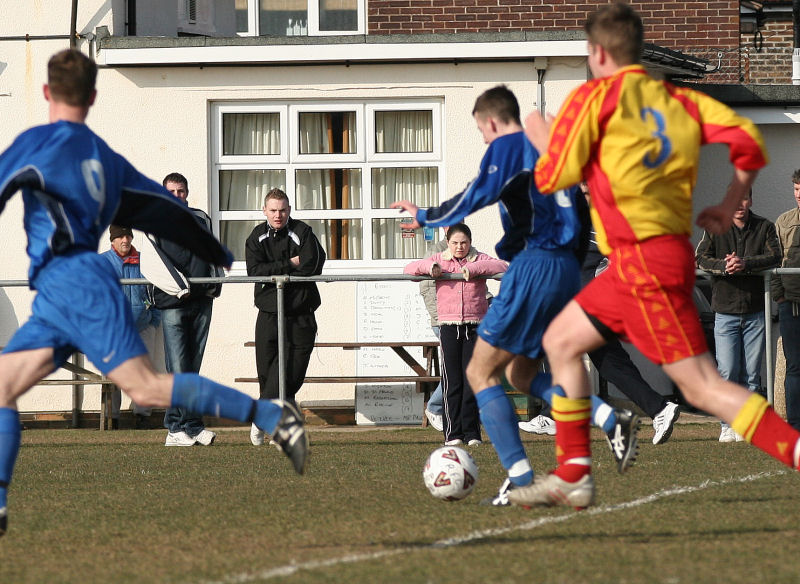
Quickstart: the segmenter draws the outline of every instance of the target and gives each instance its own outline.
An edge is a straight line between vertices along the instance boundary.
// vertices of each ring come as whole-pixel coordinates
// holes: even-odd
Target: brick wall
[[[758,43],[754,43],[753,34],[742,35],[741,42],[743,66],[743,82],[754,84],[791,84],[792,68],[793,38],[791,17],[787,16],[779,20],[769,20],[761,30],[762,38],[759,49]]]
[[[525,30],[581,30],[588,13],[605,4],[609,0],[586,0],[579,2],[559,0],[368,0],[368,26],[370,35],[475,32],[503,32]],[[718,73],[708,76],[706,82],[738,82],[742,74],[739,53],[739,0],[724,0],[707,2],[667,0],[651,1],[630,2],[643,15],[646,41],[717,62],[721,54],[721,67]]]

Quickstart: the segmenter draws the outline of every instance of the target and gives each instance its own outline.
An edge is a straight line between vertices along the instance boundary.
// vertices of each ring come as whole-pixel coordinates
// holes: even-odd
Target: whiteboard
[[[414,384],[406,383],[396,383],[394,384],[357,384],[355,404],[357,425],[421,425],[424,403],[423,394],[417,392]]]
[[[357,288],[357,323],[356,337],[358,341],[422,341],[437,340],[431,329],[430,318],[419,291],[419,283],[407,281],[390,281],[386,282],[359,282]],[[424,404],[423,394],[416,392],[415,383],[399,384],[356,384],[356,423],[360,425],[395,424],[421,424]],[[378,347],[359,348],[356,363],[357,375],[383,376],[396,375],[410,375],[414,373],[390,348]],[[422,347],[412,347],[407,350],[419,363],[424,363]]]

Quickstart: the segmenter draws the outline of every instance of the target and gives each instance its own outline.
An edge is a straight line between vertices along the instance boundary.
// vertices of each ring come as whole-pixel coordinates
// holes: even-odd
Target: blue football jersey
[[[582,210],[587,204],[575,186],[546,196],[538,192],[532,180],[532,172],[539,155],[521,131],[496,138],[491,142],[481,162],[479,174],[464,191],[437,207],[420,210],[417,215],[418,223],[434,227],[444,227],[460,222],[471,213],[497,202],[504,234],[495,248],[499,258],[509,261],[522,250],[543,249],[578,249],[584,227],[582,217],[589,215]]]
[[[24,225],[28,237],[27,252],[30,258],[29,278],[33,286],[38,273],[55,257],[82,250],[96,252],[100,238],[111,222],[158,235],[189,248],[205,259],[219,265],[230,265],[233,256],[216,239],[210,231],[199,223],[183,204],[159,184],[143,176],[126,160],[83,124],[60,121],[55,123],[34,127],[22,133],[0,157],[0,213],[16,191],[22,191],[24,204]]]

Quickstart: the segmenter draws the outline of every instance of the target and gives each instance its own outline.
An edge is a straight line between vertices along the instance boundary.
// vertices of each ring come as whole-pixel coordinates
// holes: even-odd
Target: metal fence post
[[[770,283],[772,272],[762,272],[764,291],[765,332],[765,348],[766,370],[767,377],[766,381],[767,387],[767,399],[770,404],[774,404],[774,366],[772,344],[772,329],[771,306],[771,292]]]
[[[284,284],[288,281],[288,277],[275,277],[278,323],[278,357],[279,365],[278,372],[279,394],[279,400],[286,400],[285,359],[285,325],[284,302]]]

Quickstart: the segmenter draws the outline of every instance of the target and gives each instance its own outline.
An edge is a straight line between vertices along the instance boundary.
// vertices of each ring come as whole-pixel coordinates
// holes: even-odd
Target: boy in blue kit
[[[479,338],[467,369],[468,380],[476,395],[482,423],[509,475],[491,505],[508,505],[508,491],[531,483],[534,476],[520,438],[516,415],[501,384],[502,373],[515,388],[543,398],[551,403],[562,397],[550,391],[550,375],[537,373],[543,354],[541,343],[545,328],[580,288],[578,256],[588,237],[588,211],[585,200],[576,188],[561,191],[552,200],[540,194],[532,184],[530,176],[539,154],[523,134],[517,99],[504,85],[485,91],[476,101],[472,114],[488,148],[481,163],[479,174],[462,193],[434,208],[420,209],[410,201],[397,201],[391,206],[408,212],[415,218],[410,228],[445,226],[460,222],[471,213],[497,202],[504,234],[496,247],[497,257],[510,262],[499,293],[478,329]],[[597,398],[592,405],[593,420],[607,432],[620,473],[625,471],[636,459],[638,418],[629,411],[615,410]]]
[[[53,56],[48,63],[48,83],[42,88],[49,105],[49,124],[35,127],[21,134],[0,157],[0,213],[17,190],[22,191],[28,247],[30,287],[37,291],[30,319],[16,332],[0,356],[0,536],[7,530],[7,492],[20,443],[20,423],[15,401],[41,379],[59,367],[75,349],[85,353],[95,366],[138,404],[153,407],[182,407],[192,411],[254,424],[270,434],[300,474],[304,472],[309,443],[297,409],[278,400],[254,400],[248,396],[193,373],[169,375],[156,373],[138,334],[132,313],[113,266],[96,251],[101,237],[110,223],[156,234],[188,248],[214,264],[230,266],[233,255],[159,184],[144,177],[84,124],[95,97],[96,64],[77,50],[65,50]]]

